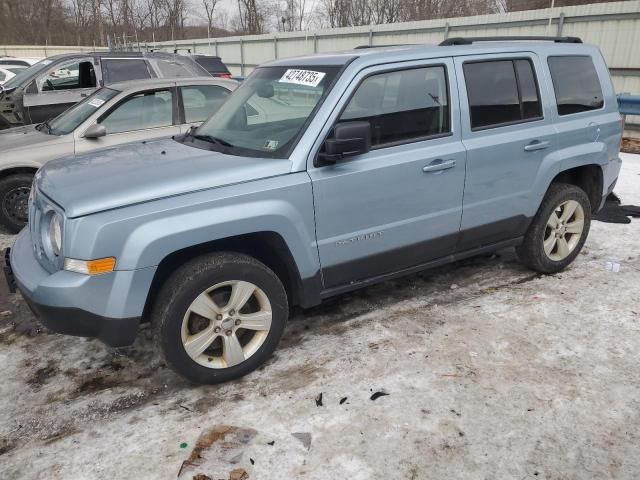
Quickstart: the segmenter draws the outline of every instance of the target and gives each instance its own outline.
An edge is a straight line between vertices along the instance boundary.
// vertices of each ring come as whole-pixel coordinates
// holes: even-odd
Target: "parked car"
[[[17,232],[27,223],[27,202],[33,177],[37,169],[48,161],[58,157],[84,153],[125,143],[172,136],[185,132],[190,126],[200,124],[215,112],[237,86],[236,81],[207,77],[172,80],[163,79],[139,80],[115,84],[99,90],[51,121],[40,124],[13,128],[0,132],[0,225],[12,232]]]
[[[89,96],[100,87],[124,81],[155,78],[171,78],[207,76],[208,72],[190,58],[177,55],[162,53],[143,54],[139,53],[117,53],[95,52],[91,53],[67,54],[50,57],[34,65],[7,82],[0,91],[0,129],[43,122],[58,115],[74,104]]]
[[[214,383],[237,378],[257,368],[271,355],[283,333],[291,304],[309,308],[326,298],[375,283],[513,245],[523,264],[543,274],[561,271],[577,257],[588,235],[591,217],[613,189],[620,170],[621,120],[608,70],[598,49],[566,37],[550,41],[504,42],[452,39],[440,46],[398,46],[277,60],[256,69],[207,122],[184,136],[113,149],[48,163],[35,176],[28,227],[20,233],[7,257],[9,285],[14,282],[45,325],[58,332],[98,338],[113,346],[133,343],[141,321],[151,321],[157,348],[169,366],[193,382]],[[265,113],[249,118],[248,106],[254,100]]]
[[[39,58],[26,58],[4,57],[0,57],[0,66],[15,65],[27,67],[31,66],[37,63],[43,59]]]
[[[231,78],[232,75],[225,64],[223,62],[220,57],[216,56],[208,55],[199,55],[195,54],[190,56],[199,64],[209,72],[212,76],[216,77],[227,78]]]
[[[23,66],[8,65],[6,66],[0,67],[0,85],[2,85],[14,77],[19,73],[27,68]]]

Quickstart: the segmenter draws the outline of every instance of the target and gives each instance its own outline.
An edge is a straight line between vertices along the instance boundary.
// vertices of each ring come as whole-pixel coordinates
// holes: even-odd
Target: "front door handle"
[[[541,150],[549,147],[549,142],[547,141],[541,141],[535,140],[525,146],[524,149],[526,151],[532,151]]]
[[[456,161],[452,159],[453,160],[448,160],[444,161],[444,160],[439,159],[435,160],[428,165],[424,166],[422,170],[426,173],[438,172],[444,170],[452,168],[456,165]]]

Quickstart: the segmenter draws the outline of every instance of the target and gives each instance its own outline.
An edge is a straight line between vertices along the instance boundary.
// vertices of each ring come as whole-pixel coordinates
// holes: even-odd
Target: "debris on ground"
[[[238,464],[242,458],[244,448],[257,434],[256,430],[248,428],[240,428],[235,426],[219,425],[202,432],[198,438],[194,447],[190,455],[182,464],[178,476],[179,477],[184,470],[193,467],[200,467],[206,459],[207,456],[217,459],[221,458],[226,460],[229,464]],[[214,446],[218,446],[214,452],[211,452]]]
[[[194,475],[192,480],[213,480],[212,478],[204,474],[200,473],[195,475]]]
[[[297,432],[291,434],[292,436],[300,441],[307,450],[309,450],[311,445],[312,436],[311,433],[307,432]]]
[[[607,261],[605,267],[607,271],[614,273],[619,273],[621,268],[620,263],[611,261]]]
[[[340,399],[339,404],[341,405],[345,403],[347,401],[348,397],[344,397]]]
[[[321,392],[317,397],[316,395],[315,402],[317,407],[319,407],[323,406],[323,393]]]
[[[606,223],[612,223],[627,224],[631,223],[631,219],[628,217],[640,217],[640,207],[632,205],[622,205],[621,199],[614,193],[612,193],[607,196],[604,206],[593,216],[593,220],[595,220]]]
[[[249,479],[249,475],[244,469],[240,468],[237,469],[233,470],[232,470],[229,475],[229,480],[245,480]]]
[[[374,392],[371,396],[370,399],[370,400],[374,401],[379,398],[383,396],[387,396],[390,395],[389,393],[383,390],[382,390]]]

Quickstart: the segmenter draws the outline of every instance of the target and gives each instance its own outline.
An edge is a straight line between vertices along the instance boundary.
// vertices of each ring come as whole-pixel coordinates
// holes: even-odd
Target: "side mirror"
[[[371,150],[371,127],[369,122],[365,121],[352,121],[335,124],[333,137],[325,140],[323,150],[319,155],[319,160],[325,164],[333,164],[346,157],[366,153]]]
[[[87,129],[84,134],[84,138],[89,139],[97,139],[103,137],[107,135],[107,131],[105,126],[100,124],[94,124]]]

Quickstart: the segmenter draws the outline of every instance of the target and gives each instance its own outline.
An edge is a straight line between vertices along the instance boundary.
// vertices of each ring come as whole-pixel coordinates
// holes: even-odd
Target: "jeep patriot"
[[[112,346],[131,345],[141,322],[151,321],[158,352],[170,367],[193,382],[220,383],[247,374],[263,363],[277,347],[292,305],[311,307],[328,297],[402,275],[506,247],[515,247],[521,261],[536,272],[551,273],[564,269],[577,257],[588,235],[591,218],[614,187],[620,168],[621,119],[608,70],[598,49],[574,38],[496,39],[449,39],[439,46],[390,46],[272,61],[256,69],[208,122],[174,139],[141,142],[50,162],[36,174],[29,206],[29,222],[7,254],[5,272],[46,326],[64,334],[95,337]]]

